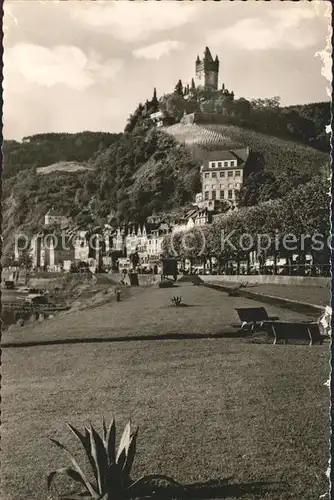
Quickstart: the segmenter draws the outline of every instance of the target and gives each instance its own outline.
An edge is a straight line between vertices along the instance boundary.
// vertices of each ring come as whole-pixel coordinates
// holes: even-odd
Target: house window
[[[214,190],[216,189],[216,185],[214,183],[212,186],[211,184],[211,189]]]
[[[209,199],[209,191],[205,191],[204,195],[204,199],[207,200]]]
[[[228,190],[228,199],[233,199],[233,191],[232,190]]]
[[[224,199],[224,190],[220,190],[220,199]]]
[[[231,162],[231,166],[237,166],[237,164],[236,160],[232,160]]]
[[[224,167],[227,167],[228,165],[228,161],[224,161]]]
[[[221,168],[222,166],[222,162],[218,162],[218,168]]]
[[[238,182],[235,186],[236,189],[240,189],[240,185]]]
[[[209,178],[210,176],[210,174],[209,173],[205,173],[204,176],[205,178]]]
[[[216,190],[212,191],[212,199],[215,200],[216,198],[216,191],[214,191]]]
[[[233,177],[233,171],[228,171],[228,177]]]
[[[224,184],[220,184],[220,189],[223,190],[225,186]]]
[[[225,172],[220,172],[220,177],[225,177]]]
[[[240,177],[240,170],[236,170],[235,173],[235,177]]]
[[[204,188],[206,190],[210,189],[209,185],[205,185]]]
[[[211,162],[211,167],[214,168],[215,168],[215,162]]]
[[[212,178],[216,178],[217,176],[217,172],[212,172]]]

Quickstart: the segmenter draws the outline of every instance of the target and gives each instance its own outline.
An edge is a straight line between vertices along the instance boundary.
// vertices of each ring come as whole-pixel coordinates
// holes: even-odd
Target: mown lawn
[[[198,496],[203,498],[254,499],[317,499],[328,490],[326,471],[329,452],[329,393],[324,385],[329,373],[329,345],[318,346],[250,344],[237,339],[198,339],[49,346],[2,349],[2,427],[1,500],[46,500],[45,475],[54,468],[68,465],[67,460],[47,438],[52,436],[76,449],[76,444],[65,425],[66,420],[79,427],[90,421],[98,426],[102,415],[109,419],[115,413],[121,428],[130,415],[140,426],[135,476],[150,472],[165,473],[186,484],[210,482],[208,488],[199,488]],[[120,317],[120,331],[140,330],[155,332],[183,329],[200,331],[205,322],[211,317],[211,329],[230,318],[240,298],[227,298],[224,294],[200,287],[183,286],[178,289],[185,301],[199,307],[174,309],[167,306],[172,291],[147,289],[123,303],[101,308],[98,326],[92,327],[94,334],[108,319],[114,330]],[[90,329],[84,325],[92,315],[75,316],[67,326],[76,336],[80,329],[87,338]],[[46,334],[67,336],[65,318],[59,328]],[[227,477],[229,486],[217,487]],[[34,329],[23,329],[25,335],[31,335]],[[270,314],[278,313],[275,308],[267,307]],[[150,317],[153,308],[158,311],[154,319]],[[297,315],[279,310],[280,315]],[[122,315],[118,306],[124,307]]]
[[[331,301],[331,297],[330,282],[327,287],[313,286],[306,286],[274,284],[248,284],[246,290],[258,293],[301,302],[323,306],[329,305]],[[222,280],[215,280],[213,275],[210,281],[213,283],[234,287],[238,286],[238,283],[225,282]]]
[[[327,491],[326,471],[329,445],[328,389],[323,385],[328,375],[328,351],[327,347],[279,346],[246,344],[226,339],[215,340],[130,342],[121,344],[54,346],[4,350],[2,363],[2,500],[45,499],[45,474],[53,468],[66,465],[66,459],[48,441],[49,435],[75,446],[65,427],[65,420],[79,426],[88,421],[98,425],[102,414],[109,418],[114,411],[122,425],[131,413],[134,422],[141,424],[135,475],[147,472],[163,472],[182,482],[193,483],[229,478],[233,488],[225,498],[314,499]]]
[[[233,330],[230,325],[238,320],[234,308],[239,307],[259,307],[264,305],[256,301],[235,297],[229,297],[225,294],[202,286],[198,287],[185,283],[172,289],[160,289],[156,286],[144,288],[135,288],[128,291],[130,297],[125,298],[125,290],[121,302],[116,304],[114,296],[110,297],[110,303],[97,308],[66,313],[45,322],[19,327],[11,326],[9,331],[3,333],[2,342],[38,341],[71,339],[108,338],[123,336],[129,337],[139,335],[190,333],[210,334]],[[270,316],[279,316],[283,320],[301,320],[308,318],[304,315],[271,306],[265,306]],[[171,306],[170,298],[174,296],[182,296],[182,301],[190,307],[179,308]]]

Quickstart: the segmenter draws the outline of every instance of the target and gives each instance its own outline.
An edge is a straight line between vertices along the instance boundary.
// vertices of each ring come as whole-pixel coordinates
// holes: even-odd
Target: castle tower
[[[195,63],[196,73],[196,85],[199,87],[210,88],[214,90],[218,89],[219,60],[217,55],[214,60],[208,47],[206,47],[203,58],[201,61],[198,55]]]

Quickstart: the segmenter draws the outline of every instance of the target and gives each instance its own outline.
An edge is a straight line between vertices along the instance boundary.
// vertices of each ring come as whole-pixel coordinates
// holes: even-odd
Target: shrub
[[[243,287],[242,283],[241,285],[239,285],[233,288],[228,292],[228,296],[233,297],[237,297],[239,296],[239,292],[238,291]]]
[[[182,301],[182,297],[180,296],[173,296],[171,299],[172,304],[176,306],[176,307],[180,306]]]

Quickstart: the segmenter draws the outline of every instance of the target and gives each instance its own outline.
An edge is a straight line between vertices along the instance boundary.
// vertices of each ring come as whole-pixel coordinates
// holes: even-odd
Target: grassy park
[[[328,491],[326,473],[329,451],[329,393],[325,385],[329,370],[329,345],[272,345],[265,341],[236,338],[196,338],[196,334],[216,334],[231,331],[230,323],[235,322],[234,308],[260,305],[253,301],[184,283],[174,290],[151,287],[132,289],[120,303],[110,302],[90,310],[71,312],[38,324],[10,328],[3,336],[2,342],[15,341],[19,346],[2,350],[2,500],[47,499],[46,474],[56,467],[67,466],[66,458],[48,439],[52,436],[76,450],[77,446],[65,426],[66,420],[79,428],[90,421],[99,428],[102,415],[108,420],[114,413],[121,427],[129,417],[140,426],[134,475],[139,477],[143,473],[164,473],[192,487],[196,498],[260,499],[316,499]],[[304,320],[308,318],[294,312],[267,306],[268,313],[286,320]],[[19,347],[20,342],[29,340],[35,342],[57,341],[59,345],[38,345],[31,347]],[[169,299],[180,294],[187,307],[174,308]],[[164,334],[167,340],[154,340],[151,336]],[[65,344],[66,339],[76,340],[74,345]],[[88,343],[91,338],[99,339],[100,343]],[[136,336],[148,339],[135,341]],[[190,335],[188,339],[176,334]]]

